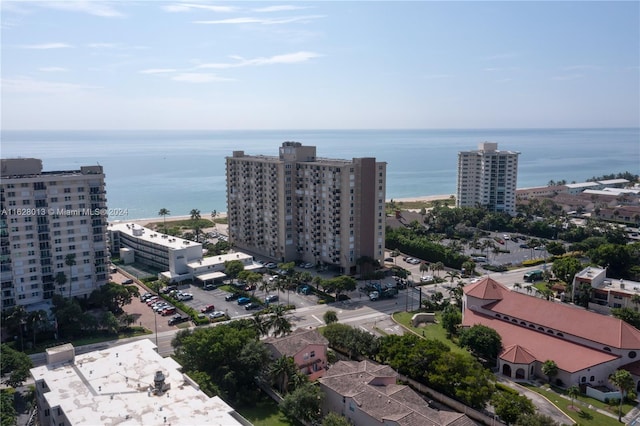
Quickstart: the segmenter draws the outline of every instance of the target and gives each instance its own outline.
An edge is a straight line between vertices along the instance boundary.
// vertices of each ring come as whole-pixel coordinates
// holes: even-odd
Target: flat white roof
[[[127,222],[117,222],[113,223],[109,223],[109,230],[121,232],[130,236],[168,248],[173,249],[179,249],[196,246],[202,248],[201,244],[181,238],[168,235],[140,226],[140,225]]]
[[[215,279],[222,278],[226,277],[226,274],[222,272],[209,272],[211,273],[200,274],[195,276],[195,278],[205,281]]]
[[[613,179],[597,181],[601,184],[607,185],[616,184],[625,184],[630,182],[626,179],[620,178],[618,179]]]
[[[197,268],[205,266],[209,266],[224,265],[224,263],[228,261],[237,260],[244,261],[249,259],[253,259],[253,256],[242,252],[234,252],[236,253],[231,253],[201,258],[203,259],[187,263],[190,268]]]
[[[565,184],[566,187],[571,188],[586,188],[595,186],[599,186],[600,184],[596,182],[583,182],[579,183],[571,183]]]
[[[30,369],[35,381],[44,380],[50,390],[43,395],[51,408],[60,406],[71,425],[91,424],[112,425],[118,424],[135,425],[211,425],[230,426],[242,424],[232,416],[233,408],[217,397],[210,398],[190,384],[189,380],[178,370],[181,366],[171,358],[162,358],[155,350],[156,346],[147,338],[138,341],[76,356],[74,361],[43,366]],[[165,383],[171,387],[159,395],[155,395],[153,391],[155,371],[161,371],[165,377]]]

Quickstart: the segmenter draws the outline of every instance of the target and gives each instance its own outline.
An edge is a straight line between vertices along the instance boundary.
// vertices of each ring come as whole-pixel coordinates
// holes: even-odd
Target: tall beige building
[[[383,261],[385,234],[385,208],[386,162],[376,162],[375,158],[355,158],[350,161],[316,157],[316,146],[304,146],[298,142],[284,142],[279,149],[279,156],[251,156],[237,150],[226,161],[229,232],[230,241],[238,247],[281,262],[298,261],[337,267],[344,273],[355,273],[358,259],[368,257]]]
[[[491,211],[508,213],[512,215],[516,214],[515,202],[516,198],[515,194],[517,185],[518,157],[520,153],[513,151],[499,151],[497,143],[485,142],[479,144],[478,150],[458,152],[458,161],[457,196],[456,202],[458,207],[469,207],[482,206]]]
[[[76,170],[42,172],[42,160],[30,158],[1,159],[0,206],[0,261],[1,305],[3,310],[18,305],[34,305],[52,298],[54,292],[67,297],[87,297],[93,290],[106,283],[109,277],[107,267],[109,257],[106,238],[107,228],[105,177],[101,166],[86,166]],[[73,262],[67,260],[69,255],[74,255]]]

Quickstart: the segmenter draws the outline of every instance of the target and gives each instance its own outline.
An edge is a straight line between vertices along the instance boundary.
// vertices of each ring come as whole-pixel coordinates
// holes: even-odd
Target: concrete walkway
[[[516,390],[531,400],[536,407],[539,413],[550,417],[559,424],[563,425],[567,424],[571,425],[576,423],[555,405],[552,401],[545,397],[520,385],[517,383],[507,379],[501,375],[496,375],[497,382],[510,387]],[[559,395],[554,392],[550,392],[550,396],[558,397]]]

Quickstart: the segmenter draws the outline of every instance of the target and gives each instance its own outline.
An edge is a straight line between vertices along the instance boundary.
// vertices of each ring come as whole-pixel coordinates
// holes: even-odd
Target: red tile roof
[[[549,301],[510,290],[491,278],[487,277],[478,282],[466,287],[464,291],[466,295],[487,300],[489,303],[483,307],[497,313],[522,320],[540,325],[544,327],[593,341],[612,348],[629,349],[640,349],[640,330],[637,329],[621,320],[568,305]]]
[[[617,359],[615,355],[583,346],[543,332],[538,331],[500,319],[487,316],[467,309],[464,314],[463,326],[472,326],[476,324],[482,324],[495,330],[501,335],[503,347],[508,348],[500,354],[501,358],[507,354],[507,350],[515,346],[519,345],[538,361],[543,362],[550,359],[554,361],[560,369],[572,373]]]
[[[530,353],[527,349],[519,345],[513,345],[504,349],[504,350],[500,356],[503,360],[516,364],[529,364],[535,361],[536,359],[534,355]]]

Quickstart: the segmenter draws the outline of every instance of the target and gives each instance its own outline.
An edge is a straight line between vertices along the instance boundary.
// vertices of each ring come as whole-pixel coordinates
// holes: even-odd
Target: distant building
[[[588,189],[593,189],[597,190],[602,188],[603,186],[596,182],[582,182],[580,183],[572,183],[564,185],[568,188],[568,193],[573,195],[578,194]]]
[[[519,152],[511,151],[499,151],[497,143],[485,142],[479,144],[478,150],[470,151],[462,151],[458,153],[458,169],[456,207],[469,207],[482,206],[493,212],[505,212],[512,215],[516,215],[516,193]]]
[[[2,290],[2,310],[18,305],[23,305],[27,308],[45,304],[56,293],[65,296],[86,298],[94,290],[108,282],[107,220],[105,175],[101,166],[83,166],[78,170],[56,171],[42,171],[42,160],[33,158],[1,159],[0,204],[0,244],[2,252],[0,259],[0,278]],[[67,255],[75,255],[72,266],[67,265]]]
[[[547,186],[526,188],[516,189],[516,196],[518,200],[525,200],[535,198],[550,198],[567,191],[567,187],[564,185],[555,185],[551,186]]]
[[[306,375],[311,380],[315,380],[324,375],[327,364],[327,356],[328,340],[315,329],[310,330],[300,329],[296,329],[290,335],[279,337],[270,337],[263,341],[270,350],[273,357],[278,358],[285,356],[293,357],[294,363],[298,366],[301,373]]]
[[[376,364],[369,361],[339,361],[330,367],[323,377],[319,379],[321,389],[325,396],[322,403],[322,413],[332,412],[345,416],[354,426],[410,426],[419,425],[442,426],[471,426],[477,424],[462,413],[431,408],[425,399],[424,399],[408,386],[397,384],[397,373],[389,366]]]
[[[589,308],[610,315],[610,308],[628,308],[637,310],[640,306],[640,283],[631,280],[606,278],[607,269],[590,266],[585,268],[574,276],[572,287],[579,294],[586,285],[591,289]]]
[[[232,156],[226,158],[228,225],[230,242],[242,249],[282,262],[302,260],[315,264],[335,267],[346,273],[355,273],[358,258],[367,257],[382,261],[384,257],[385,221],[386,162],[377,162],[375,158],[355,158],[349,161],[316,157],[316,146],[305,146],[298,142],[284,142],[279,150],[279,156],[245,155],[244,151],[234,151]]]
[[[181,366],[170,357],[162,358],[156,351],[155,345],[146,339],[76,356],[74,347],[70,344],[47,349],[47,364],[30,370],[35,382],[35,394],[38,410],[39,424],[60,426],[129,424],[136,425],[214,425],[219,426],[252,425],[219,397],[208,398],[191,378],[180,372]]]
[[[553,360],[560,369],[556,377],[564,386],[581,385],[594,388],[604,386],[615,387],[608,382],[609,375],[618,368],[624,368],[637,361],[640,351],[640,331],[621,320],[566,304],[545,300],[526,294],[510,290],[498,282],[488,277],[464,287],[463,306],[463,328],[481,324],[496,330],[502,338],[503,351],[499,355],[498,364],[499,372],[510,378],[528,380],[534,377],[545,378],[541,365],[547,360]],[[634,377],[636,389],[640,390],[640,377]]]

